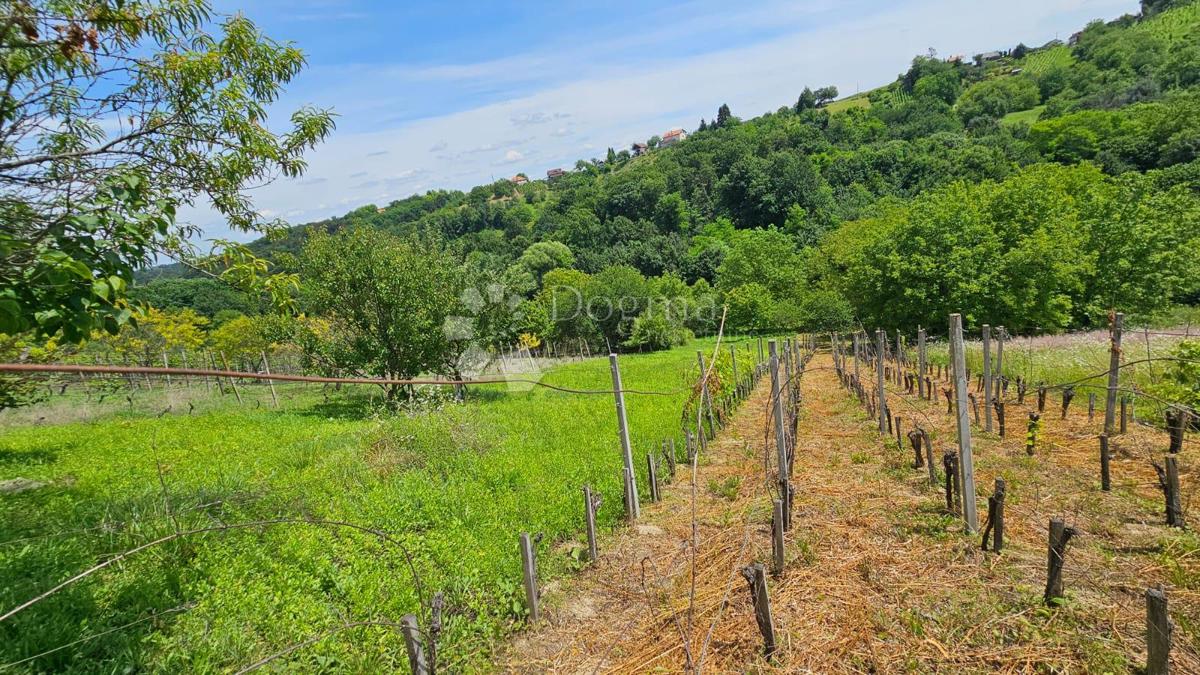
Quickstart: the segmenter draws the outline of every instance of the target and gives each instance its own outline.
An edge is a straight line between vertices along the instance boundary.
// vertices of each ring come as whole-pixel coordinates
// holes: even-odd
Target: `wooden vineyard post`
[[[1088,419],[1089,423],[1094,421],[1096,401],[1096,394],[1093,392],[1089,392],[1088,397]]]
[[[742,569],[742,573],[748,582],[755,613],[756,620],[764,642],[764,655],[770,658],[774,653],[776,649],[775,630],[768,593],[765,570],[761,563],[755,563]]]
[[[646,457],[647,461],[648,478],[650,497],[650,502],[657,502],[660,500],[656,466],[653,455],[653,453],[648,453]]]
[[[1153,466],[1158,474],[1160,486],[1164,495],[1165,503],[1166,525],[1181,528],[1185,526],[1181,504],[1178,466],[1176,457],[1168,455],[1165,460],[1165,470],[1155,462]]]
[[[778,479],[781,497],[784,501],[785,513],[791,508],[788,498],[789,490],[788,451],[785,430],[785,422],[781,387],[779,362],[776,342],[772,340],[769,344],[770,362],[774,425],[776,437],[777,462],[779,474]]]
[[[1054,604],[1064,597],[1064,587],[1062,577],[1065,555],[1069,541],[1076,533],[1075,528],[1067,527],[1061,519],[1051,519],[1049,527],[1047,582],[1044,597],[1045,604]]]
[[[1110,461],[1109,438],[1107,434],[1101,434],[1099,437],[1100,457],[1101,475],[1101,489],[1106,492],[1111,490]]]
[[[273,379],[267,379],[273,403],[273,407],[277,408],[279,404]],[[264,371],[266,375],[270,376],[271,373],[269,363],[265,351],[262,351],[261,354]]]
[[[1177,454],[1182,450],[1185,437],[1185,432],[1188,425],[1188,419],[1189,415],[1186,410],[1172,405],[1165,413],[1166,425],[1169,435],[1169,447],[1168,452],[1171,454]]]
[[[407,614],[400,619],[400,626],[405,643],[411,672],[414,675],[430,675],[427,661],[425,657],[416,616],[412,614]]]
[[[1120,400],[1120,412],[1119,433],[1123,435],[1127,433],[1127,430],[1129,415],[1128,411],[1129,407],[1128,397],[1122,396]]]
[[[189,361],[186,349],[182,348],[180,349],[181,361],[184,369],[190,369]],[[183,376],[185,387],[190,389],[192,384],[191,376],[185,375]]]
[[[1147,589],[1145,594],[1147,613],[1147,656],[1146,675],[1169,675],[1169,656],[1173,626],[1169,618],[1166,594],[1161,587]]]
[[[162,355],[164,368],[169,369],[170,367],[169,358],[166,350],[163,350]],[[165,375],[166,388],[170,389],[172,385],[172,380],[171,376],[168,371]]]
[[[860,347],[859,332],[855,331],[852,336],[853,342],[854,377],[857,386],[861,383],[859,366],[860,354]]]
[[[239,389],[236,382],[232,376],[228,376],[228,380],[231,387],[239,404],[241,404],[242,400]],[[223,366],[226,371],[229,371],[229,365],[225,354],[222,350],[220,354]]]
[[[640,515],[640,507],[633,465],[632,453],[627,420],[622,384],[617,355],[610,352],[609,359],[616,410],[619,435],[623,456],[624,468],[626,473],[625,484],[625,493],[626,516],[631,520],[636,520]]]
[[[921,436],[925,454],[929,481],[931,486],[936,487],[938,483],[936,469],[934,462],[933,447],[928,433],[923,428],[918,428]]]
[[[926,372],[927,368],[926,343],[926,330],[923,328],[918,328],[918,382],[919,398],[926,399]]]
[[[540,617],[538,603],[538,596],[535,553],[532,540],[528,533],[521,533],[520,538],[520,544],[522,561],[523,579],[528,611],[531,623],[537,623]]]
[[[783,499],[776,499],[773,503],[772,534],[772,554],[773,566],[772,573],[777,576],[782,575],[785,564],[784,533],[785,516]]]
[[[1001,439],[1005,438],[1006,434],[1006,413],[1005,402],[998,398],[994,401],[994,405],[997,418],[998,432]]]
[[[598,560],[598,551],[596,537],[596,529],[595,518],[596,510],[599,504],[599,500],[593,498],[592,492],[590,486],[584,485],[583,490],[585,513],[585,522],[588,545],[588,557],[589,561],[594,562]]]
[[[992,384],[993,380],[991,350],[991,326],[985,323],[982,328],[983,364],[983,408],[985,424],[984,428],[985,432],[991,432],[993,428],[992,421]]]
[[[975,500],[975,492],[970,424],[966,408],[967,402],[967,385],[961,314],[950,314],[950,332],[952,361],[954,368],[958,439],[959,449],[958,468],[961,480],[961,497],[963,505],[963,514],[968,532],[973,533],[978,530],[978,523]]]
[[[881,329],[877,329],[875,345],[876,349],[876,394],[878,398],[878,414],[879,434],[888,434],[888,424],[885,385],[885,360],[884,356],[886,345],[885,332]]]
[[[715,427],[712,402],[707,379],[704,356],[702,352],[697,350],[697,361],[700,369],[701,387],[701,402],[703,407],[706,412],[708,439],[715,438]]]
[[[894,430],[898,446],[898,448],[903,448],[903,440],[901,426],[901,416],[895,416],[893,422],[894,420]]]
[[[1006,494],[1006,486],[1004,480],[998,478],[995,482],[994,494],[988,498],[988,521],[983,533],[982,544],[982,550],[986,551],[991,550],[996,553],[1001,553],[1003,546],[1004,522],[1004,502]],[[992,545],[988,546],[989,534],[991,535]]]
[[[764,353],[763,339],[760,335],[757,342],[758,352],[758,360],[760,364],[765,360]]]
[[[1120,366],[1121,360],[1121,344],[1124,313],[1115,313],[1110,331],[1110,365],[1108,375],[1104,429],[1104,433],[1111,437],[1115,430],[1115,421]]]

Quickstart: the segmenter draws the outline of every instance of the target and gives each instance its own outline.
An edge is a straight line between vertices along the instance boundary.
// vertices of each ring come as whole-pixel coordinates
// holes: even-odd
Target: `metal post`
[[[627,517],[632,520],[640,517],[640,508],[636,483],[627,419],[617,355],[612,352],[609,357],[619,431],[619,435],[622,448],[624,467],[628,474],[628,493],[626,497],[626,503]]]
[[[953,368],[959,450],[959,470],[961,477],[964,520],[968,531],[974,533],[978,529],[971,443],[970,421],[968,411],[966,374],[961,315],[956,313],[950,315],[950,336],[951,358]]]

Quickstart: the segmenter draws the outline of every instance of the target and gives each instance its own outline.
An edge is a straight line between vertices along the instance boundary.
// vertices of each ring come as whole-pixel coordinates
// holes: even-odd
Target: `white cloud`
[[[748,117],[792,103],[803,86],[837,85],[844,96],[889,82],[905,69],[911,58],[933,46],[943,55],[1009,47],[1021,41],[1032,45],[1079,30],[1090,18],[1114,16],[1137,8],[1131,0],[1011,0],[1005,3],[962,3],[957,0],[915,0],[865,15],[844,15],[833,23],[814,25],[808,9],[795,7],[774,17],[794,24],[793,32],[744,47],[678,58],[587,69],[588,75],[549,85],[525,95],[463,111],[411,121],[398,128],[353,133],[339,132],[309,155],[310,174],[328,178],[319,185],[304,185],[299,181],[278,181],[253,193],[261,208],[287,209],[293,223],[345,213],[345,205],[381,204],[427,188],[466,188],[497,178],[490,169],[501,161],[536,178],[554,166],[568,167],[594,149],[601,138],[618,149],[676,126],[694,129],[701,117],[711,119],[720,103],[728,103],[736,115]],[[556,71],[577,62],[575,54],[527,54],[490,63],[439,67],[440,76],[458,78],[496,76],[519,62],[525,77],[540,77],[539,67]],[[387,76],[401,70],[412,76],[412,68],[357,69],[346,76],[344,86],[366,100],[383,91],[394,91]],[[337,106],[344,119],[362,110],[392,106],[391,101],[380,98],[350,112]],[[762,11],[746,11],[739,17],[753,25],[769,18]],[[514,125],[529,133],[525,139],[510,139]],[[694,22],[721,21],[727,17],[694,18]],[[214,227],[212,236],[228,236],[221,227]],[[545,124],[570,117],[567,124]],[[210,215],[198,222],[214,222]]]

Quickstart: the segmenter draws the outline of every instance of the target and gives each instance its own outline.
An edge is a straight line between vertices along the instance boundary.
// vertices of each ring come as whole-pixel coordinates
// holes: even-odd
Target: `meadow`
[[[379,671],[405,667],[403,641],[390,623],[427,605],[435,591],[446,595],[441,662],[452,671],[483,662],[498,638],[524,622],[517,534],[540,533],[539,564],[544,581],[580,565],[581,487],[588,483],[604,497],[598,516],[602,531],[621,521],[620,453],[612,394],[575,394],[540,387],[513,392],[505,385],[473,386],[464,405],[443,399],[397,412],[383,411],[364,388],[334,392],[301,385],[279,386],[280,409],[271,408],[265,387],[246,389],[246,403],[213,395],[141,392],[133,403],[116,394],[103,404],[61,399],[0,419],[0,480],[27,479],[41,487],[0,495],[0,611],[6,611],[110,556],[179,532],[207,530],[168,541],[113,564],[0,624],[0,664],[16,670],[77,672],[215,670],[242,667],[316,635],[325,637],[289,655],[284,663],[310,670]],[[644,491],[645,455],[673,436],[682,451],[680,416],[697,376],[696,351],[712,344],[703,340],[671,351],[620,357],[625,389],[668,392],[664,395],[627,394],[626,400],[635,461]],[[553,368],[541,380],[559,387],[603,391],[611,388],[608,360],[594,358]]]

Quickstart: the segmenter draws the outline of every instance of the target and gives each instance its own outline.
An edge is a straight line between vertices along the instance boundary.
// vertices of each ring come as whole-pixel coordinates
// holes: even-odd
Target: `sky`
[[[368,204],[382,205],[433,189],[465,189],[521,172],[540,179],[550,167],[571,168],[578,159],[595,158],[676,127],[693,130],[726,102],[737,117],[749,118],[793,103],[804,86],[837,85],[843,97],[894,81],[916,54],[963,55],[1066,38],[1089,21],[1138,11],[1136,0],[1007,0],[1001,3],[958,0],[822,0],[788,1],[646,0],[483,2],[460,0],[212,0],[218,13],[243,12],[275,40],[296,42],[309,62],[272,111],[279,120],[305,104],[335,111],[338,130],[307,157],[310,166],[305,176],[255,189],[251,195],[263,215],[297,224],[339,215]],[[180,217],[202,227],[206,237],[250,240],[254,235],[230,232],[210,209],[198,204]]]

